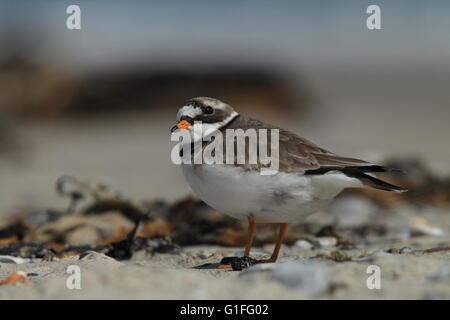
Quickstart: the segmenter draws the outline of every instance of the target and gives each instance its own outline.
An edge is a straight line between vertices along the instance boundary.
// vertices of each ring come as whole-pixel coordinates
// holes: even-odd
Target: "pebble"
[[[315,247],[327,247],[336,246],[338,242],[338,240],[334,237],[317,237],[312,239],[309,241],[302,239],[298,240],[293,244],[297,247],[306,250],[310,250],[314,248]]]
[[[295,261],[278,264],[277,268],[273,269],[271,276],[271,279],[291,289],[300,291],[311,297],[315,297],[324,293],[330,288],[331,282],[330,270],[327,264],[323,262],[311,261],[299,261]]]
[[[390,253],[386,251],[382,250],[377,250],[372,253],[368,255],[358,258],[354,258],[351,260],[358,262],[368,262],[373,263],[374,261],[381,260],[385,258],[387,258],[392,257],[393,251]]]
[[[20,283],[27,285],[28,285],[28,279],[27,274],[23,271],[18,271],[12,274],[0,281],[0,286],[5,285],[9,285],[13,284]]]
[[[443,265],[439,271],[433,274],[428,277],[428,280],[435,282],[438,282],[446,280],[450,277],[450,265]]]
[[[420,225],[416,225],[412,227],[410,231],[412,236],[424,236],[422,235],[429,236],[445,236],[446,232],[443,230],[439,228],[424,224]]]
[[[404,247],[400,249],[399,252],[401,254],[406,254],[413,253],[413,249],[409,247]]]
[[[0,263],[12,263],[19,264],[28,263],[32,261],[31,259],[26,259],[19,257],[10,256],[6,255],[0,255]]]
[[[86,251],[80,255],[79,260],[82,264],[87,266],[108,267],[112,267],[120,266],[124,265],[120,262],[102,253],[100,253],[93,251]]]
[[[336,246],[338,242],[336,238],[334,237],[317,237],[316,240],[322,247]]]
[[[302,249],[306,250],[310,250],[315,246],[308,241],[304,240],[297,240],[294,245],[299,248]]]

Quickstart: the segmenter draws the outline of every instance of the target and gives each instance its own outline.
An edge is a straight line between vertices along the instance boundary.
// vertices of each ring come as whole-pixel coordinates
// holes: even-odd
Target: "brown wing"
[[[342,157],[336,155],[293,133],[287,130],[267,124],[257,120],[243,116],[240,116],[226,128],[235,129],[241,129],[246,130],[251,128],[258,129],[279,129],[279,149],[280,171],[287,172],[303,171],[313,169],[317,169],[322,167],[351,166],[370,166],[371,164],[365,161],[357,159]],[[270,150],[270,133],[268,133],[268,141]]]
[[[329,171],[339,171],[351,177],[359,179],[365,184],[371,187],[388,191],[404,192],[406,190],[400,187],[395,186],[365,173],[372,173],[392,171],[397,170],[370,163],[363,160],[339,156],[322,148],[307,140],[289,131],[262,122],[248,117],[240,116],[223,130],[228,129],[243,129],[244,131],[251,128],[258,129],[279,129],[279,171],[284,172],[304,172],[305,175],[312,175],[323,174]],[[247,170],[259,170],[262,166],[260,163],[251,165],[246,163],[239,165]],[[269,146],[260,146],[270,151],[270,133],[268,133],[268,142]],[[248,159],[248,145],[246,145],[246,159]]]

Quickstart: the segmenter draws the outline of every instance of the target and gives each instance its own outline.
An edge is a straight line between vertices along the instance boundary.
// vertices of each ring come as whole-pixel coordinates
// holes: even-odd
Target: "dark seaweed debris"
[[[104,253],[107,255],[118,260],[126,260],[131,258],[135,252],[140,250],[144,250],[148,253],[152,254],[157,253],[164,253],[173,252],[176,247],[172,243],[169,237],[155,239],[151,239],[140,237],[136,237],[136,233],[142,222],[145,217],[148,216],[148,212],[147,214],[143,215],[137,220],[133,229],[128,234],[126,239],[111,244],[107,246],[107,251]]]
[[[57,254],[51,249],[44,247],[42,244],[25,242],[20,242],[22,243],[17,243],[8,245],[0,248],[0,255],[7,255],[25,258],[42,258],[45,260],[51,261]]]
[[[25,236],[27,230],[23,222],[19,221],[19,222],[13,224],[6,227],[2,229],[0,229],[0,239],[15,237],[17,237],[18,240],[22,240]]]

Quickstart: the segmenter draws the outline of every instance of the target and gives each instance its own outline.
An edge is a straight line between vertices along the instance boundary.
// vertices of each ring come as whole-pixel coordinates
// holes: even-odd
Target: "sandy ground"
[[[254,266],[244,271],[210,270],[194,270],[189,267],[208,262],[216,262],[224,256],[240,254],[235,248],[207,247],[203,246],[183,248],[178,254],[158,254],[150,256],[138,251],[130,261],[120,262],[98,253],[88,253],[81,258],[77,256],[53,262],[36,261],[19,265],[11,263],[0,263],[0,274],[2,278],[17,270],[25,271],[29,276],[30,282],[28,286],[21,284],[2,286],[0,290],[0,299],[397,299],[450,299],[450,287],[448,283],[450,276],[449,252],[425,254],[404,249],[397,253],[387,253],[383,251],[396,244],[399,250],[403,245],[416,249],[420,247],[431,247],[441,244],[449,239],[423,237],[410,241],[367,246],[363,249],[341,250],[349,261],[337,262],[330,259],[330,254],[337,249],[332,246],[319,249],[302,249],[294,246],[283,248],[283,256],[277,264]],[[70,275],[66,271],[70,265],[80,266],[81,276],[81,289],[68,289],[66,283]],[[374,265],[380,268],[380,289],[368,289],[367,282],[372,273],[368,273],[368,267]],[[254,250],[254,257],[262,257],[268,253],[270,248]]]
[[[415,211],[409,207],[401,207],[395,212],[381,214],[383,233],[369,232],[355,245],[339,245],[334,237],[326,236],[319,237],[306,234],[298,234],[299,240],[292,245],[283,245],[280,258],[276,264],[256,265],[242,271],[220,270],[199,270],[192,267],[208,263],[215,263],[227,256],[241,256],[244,252],[242,247],[200,246],[178,246],[170,253],[150,253],[142,250],[135,252],[131,259],[118,261],[101,253],[90,251],[74,256],[67,255],[52,261],[33,259],[20,264],[0,262],[0,280],[17,271],[23,271],[28,274],[29,285],[17,284],[0,286],[0,299],[450,299],[450,251],[423,252],[428,249],[450,247],[450,223],[447,210],[425,209]],[[318,226],[327,225],[333,220],[349,237],[356,232],[358,225],[365,226],[369,219],[357,221],[351,213],[361,216],[364,207],[360,206],[352,211],[350,207],[340,215],[338,221],[329,211],[309,217],[307,222]],[[68,273],[68,267],[74,265],[80,268],[80,289],[68,289],[67,282],[72,275]],[[268,258],[273,250],[273,243],[253,248],[251,256],[258,259]],[[357,203],[356,199],[342,201],[347,204]],[[256,235],[265,233],[261,225]],[[375,279],[379,279],[379,290]],[[289,228],[295,231],[295,224]]]

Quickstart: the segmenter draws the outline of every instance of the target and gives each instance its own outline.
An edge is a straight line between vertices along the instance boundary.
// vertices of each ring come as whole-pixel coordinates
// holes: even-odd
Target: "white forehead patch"
[[[194,118],[197,116],[202,114],[202,112],[201,108],[195,108],[191,105],[185,105],[178,110],[176,118],[179,122],[182,116],[187,116],[193,118]]]

